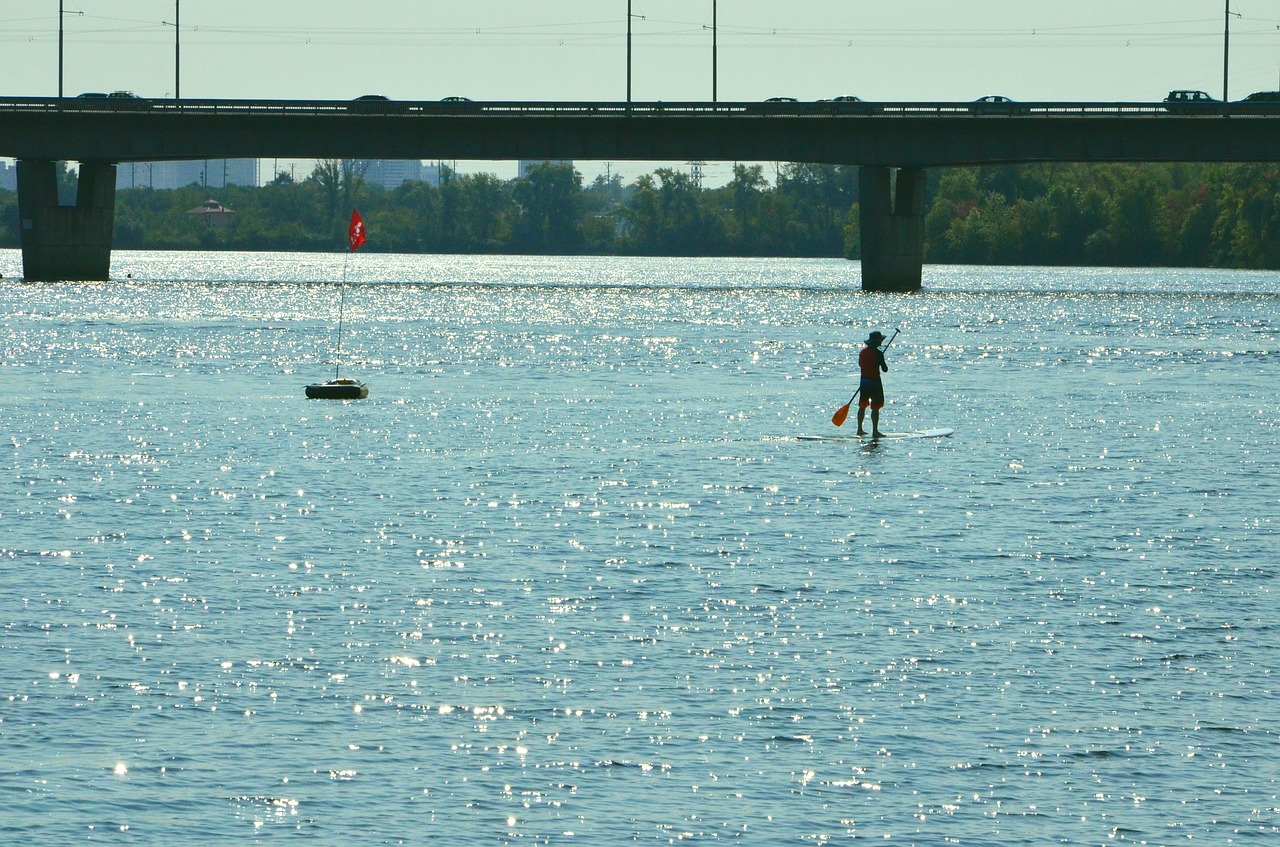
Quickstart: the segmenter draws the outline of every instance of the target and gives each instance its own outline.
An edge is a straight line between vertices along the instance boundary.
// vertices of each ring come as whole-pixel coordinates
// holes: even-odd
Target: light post
[[[172,24],[175,30],[175,82],[174,99],[180,99],[180,0],[175,0],[175,22]],[[166,22],[161,22],[165,25],[170,25]]]
[[[712,0],[712,24],[710,28],[712,32],[712,67],[711,71],[712,91],[712,103],[718,102],[718,25],[717,0]],[[708,29],[704,24],[702,30]]]
[[[646,16],[632,14],[632,1],[628,0],[627,8],[626,63],[627,61],[626,99],[629,107],[632,100],[632,18],[635,17],[644,20]]]
[[[712,102],[718,102],[717,87],[717,75],[718,65],[717,60],[718,38],[717,11],[717,0],[713,0],[712,5],[713,18],[712,27],[713,34],[712,65]]]
[[[1229,101],[1228,92],[1229,62],[1229,24],[1232,16],[1241,17],[1240,13],[1232,13],[1230,9],[1230,0],[1225,0],[1224,19],[1224,48],[1223,71],[1223,91],[1222,100],[1225,105]]]
[[[63,70],[64,64],[63,58],[64,54],[64,16],[66,13],[64,10],[64,0],[59,0],[58,43],[58,98],[63,97],[63,80],[64,74]],[[72,13],[78,15],[83,15],[83,11],[77,11]]]
[[[1222,100],[1224,104],[1228,101],[1229,52],[1229,32],[1230,10],[1230,0],[1225,0],[1224,25],[1224,35],[1223,90]]]

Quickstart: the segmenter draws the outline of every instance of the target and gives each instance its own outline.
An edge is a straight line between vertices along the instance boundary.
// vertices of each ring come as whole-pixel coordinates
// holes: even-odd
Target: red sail
[[[360,247],[366,242],[366,237],[365,226],[363,221],[357,210],[353,210],[349,227],[348,236],[351,253]]]

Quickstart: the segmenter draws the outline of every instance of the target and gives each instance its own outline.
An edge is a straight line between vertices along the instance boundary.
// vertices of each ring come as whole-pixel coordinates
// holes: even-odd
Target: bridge
[[[925,178],[927,168],[1043,162],[1280,162],[1280,103],[1215,103],[1177,106],[1160,103],[767,101],[763,102],[523,102],[427,101],[149,100],[137,98],[0,98],[0,155],[18,159],[19,212],[25,277],[32,280],[105,279],[109,274],[116,164],[123,162],[224,158],[543,159],[665,161],[780,161],[859,166],[864,290],[912,291],[921,287]],[[59,205],[54,164],[62,160],[81,162],[76,205]]]

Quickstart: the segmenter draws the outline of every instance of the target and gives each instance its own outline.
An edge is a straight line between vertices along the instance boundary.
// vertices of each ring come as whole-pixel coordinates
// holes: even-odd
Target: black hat
[[[883,340],[885,336],[880,331],[872,331],[865,344],[874,346],[878,346]]]

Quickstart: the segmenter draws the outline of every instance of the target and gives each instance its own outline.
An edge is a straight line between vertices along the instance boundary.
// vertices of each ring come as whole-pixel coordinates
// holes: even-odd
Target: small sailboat
[[[336,378],[327,382],[318,384],[310,384],[305,387],[306,398],[314,399],[363,399],[368,397],[368,388],[364,383],[357,380],[342,378]]]
[[[368,388],[364,383],[357,380],[339,377],[341,358],[343,321],[344,317],[347,271],[350,255],[366,242],[366,235],[364,223],[357,210],[353,210],[348,231],[349,251],[344,266],[343,283],[340,292],[340,307],[334,378],[328,382],[316,384],[310,384],[305,387],[305,397],[312,399],[336,399],[347,400],[368,398]]]

